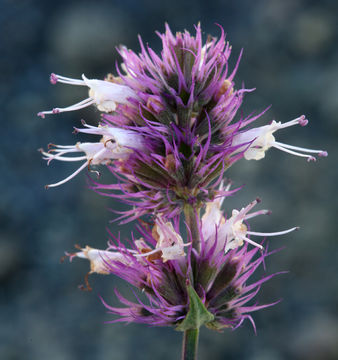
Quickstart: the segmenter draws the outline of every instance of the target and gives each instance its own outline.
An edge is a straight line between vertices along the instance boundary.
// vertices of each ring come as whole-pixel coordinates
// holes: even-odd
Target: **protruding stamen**
[[[319,157],[320,156],[324,157],[328,155],[329,154],[325,151],[321,150],[317,150],[305,148],[300,147],[291,145],[278,142],[276,142],[274,143],[280,146],[288,149],[301,151],[311,153],[317,153]]]
[[[269,210],[263,209],[265,210],[261,210],[245,215],[244,219],[246,220],[250,219],[259,215],[267,215],[271,214],[271,210]]]
[[[50,81],[52,84],[56,84],[58,82],[71,85],[87,86],[84,80],[70,78],[59,75],[52,73],[50,76]]]
[[[241,238],[241,239],[261,249],[262,251],[264,248],[263,246],[259,244],[244,236],[242,237]]]
[[[53,110],[47,111],[43,111],[38,113],[38,117],[39,116],[43,118],[48,114],[55,114],[63,112],[73,111],[81,109],[89,106],[95,103],[94,99],[88,98],[82,101],[65,108],[54,108]]]
[[[295,227],[293,228],[278,232],[266,233],[259,232],[247,231],[247,234],[257,236],[277,236],[286,234],[296,230],[299,230],[299,227]]]
[[[65,157],[63,156],[66,152],[61,153],[57,154],[52,154],[44,152],[40,152],[45,156],[44,160],[48,160],[48,164],[51,160],[57,160],[66,162],[70,162],[86,160],[87,159],[86,156],[72,157]]]
[[[46,188],[59,186],[67,182],[73,178],[89,165],[96,159],[100,157],[106,150],[105,146],[95,154],[95,155],[88,159],[87,156],[81,157],[74,157],[72,158],[62,157],[63,154],[70,152],[75,152],[80,150],[75,149],[71,149],[59,152],[59,154],[55,155],[47,153],[43,153],[48,161],[49,162],[54,159],[62,161],[70,161],[87,160],[87,161],[80,166],[76,171],[69,176],[62,180],[56,183],[48,185],[46,185]],[[59,149],[55,149],[56,152]]]
[[[296,156],[303,157],[307,158],[308,161],[316,161],[316,158],[314,156],[300,153],[295,151],[293,151],[283,146],[277,144],[279,143],[275,142],[274,142],[272,146],[282,151]]]
[[[56,145],[52,143],[49,143],[48,146],[49,149],[53,147],[55,147],[65,149],[73,149],[74,147],[74,145]]]
[[[87,162],[86,162],[80,166],[76,171],[66,178],[56,183],[47,185],[46,186],[45,185],[46,189],[52,187],[56,187],[61,185],[67,182],[73,178],[84,169],[86,168],[87,164]]]
[[[271,123],[276,127],[276,131],[278,129],[281,129],[296,125],[305,126],[308,124],[308,120],[306,119],[305,115],[301,115],[301,116],[297,118],[284,123],[277,123],[274,121]]]

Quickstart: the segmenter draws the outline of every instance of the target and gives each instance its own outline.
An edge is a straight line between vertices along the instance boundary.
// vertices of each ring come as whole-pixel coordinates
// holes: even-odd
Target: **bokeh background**
[[[65,178],[75,166],[55,163],[48,168],[36,150],[52,141],[57,144],[71,144],[81,139],[72,133],[72,126],[79,125],[81,117],[94,124],[99,114],[93,109],[40,119],[35,115],[38,111],[71,104],[85,97],[83,89],[61,85],[51,86],[47,78],[53,72],[77,78],[84,72],[89,78],[103,78],[107,72],[114,71],[117,58],[115,47],[121,43],[138,51],[137,33],[157,51],[161,46],[154,30],[163,31],[166,20],[175,31],[187,29],[193,32],[193,24],[201,21],[205,34],[219,35],[218,23],[223,26],[233,47],[232,67],[242,47],[244,54],[236,79],[239,86],[244,82],[247,87],[256,87],[256,91],[246,97],[242,112],[260,111],[271,103],[273,108],[257,123],[264,124],[274,119],[285,122],[305,112],[310,121],[306,128],[296,127],[278,132],[278,139],[291,144],[328,150],[330,156],[313,164],[273,149],[268,152],[265,161],[238,162],[228,173],[237,185],[247,185],[240,193],[225,202],[225,209],[240,208],[257,196],[262,198],[264,208],[272,208],[272,216],[255,220],[254,228],[261,231],[275,231],[298,225],[302,230],[270,241],[271,248],[286,247],[282,251],[270,257],[266,263],[268,273],[289,269],[289,274],[279,276],[264,285],[259,296],[259,302],[270,302],[283,297],[282,303],[253,315],[257,326],[257,337],[249,323],[236,330],[221,334],[202,330],[200,342],[200,359],[273,360],[289,359],[326,360],[338,358],[338,282],[337,210],[338,60],[338,1],[281,0],[231,1],[214,0],[156,1],[147,0],[101,1],[60,0],[56,1],[32,0],[0,0],[0,88],[1,140],[0,163],[1,174],[0,223],[0,359],[8,360],[133,359],[179,359],[182,335],[168,328],[151,328],[140,325],[102,324],[109,319],[97,295],[102,295],[108,303],[116,304],[112,289],[118,285],[124,295],[131,294],[131,289],[116,278],[92,275],[90,279],[94,291],[87,293],[77,289],[88,269],[88,263],[80,260],[60,265],[59,260],[65,250],[72,250],[75,243],[104,248],[107,240],[106,227],[126,238],[131,230],[131,225],[119,227],[108,222],[115,216],[107,209],[124,207],[87,190],[86,175],[82,174],[64,186],[46,191],[44,185]]]

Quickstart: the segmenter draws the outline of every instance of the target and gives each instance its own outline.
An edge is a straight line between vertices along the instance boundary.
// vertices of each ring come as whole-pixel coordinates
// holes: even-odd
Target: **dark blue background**
[[[222,334],[202,330],[200,342],[200,359],[272,360],[291,359],[338,359],[337,208],[337,170],[338,56],[337,1],[275,0],[208,1],[176,0],[163,2],[147,0],[103,1],[65,1],[1,0],[0,5],[0,109],[1,113],[0,282],[0,358],[8,360],[129,359],[177,359],[180,353],[181,334],[167,328],[150,328],[140,325],[104,325],[109,318],[97,296],[98,292],[110,303],[115,303],[113,288],[119,285],[123,294],[131,294],[130,288],[114,277],[93,275],[90,279],[94,292],[86,293],[77,289],[88,269],[88,263],[79,260],[59,265],[59,258],[76,243],[104,248],[107,240],[106,225],[126,238],[132,227],[108,223],[113,216],[107,209],[121,206],[88,190],[84,173],[62,187],[45,191],[43,185],[61,180],[73,170],[75,165],[53,163],[48,169],[36,150],[50,142],[58,144],[73,144],[81,138],[71,134],[73,125],[80,126],[80,118],[94,124],[99,114],[93,109],[41,119],[35,115],[38,111],[71,104],[85,97],[84,90],[63,85],[50,86],[48,76],[52,72],[78,78],[83,72],[90,78],[101,78],[108,72],[114,71],[117,54],[114,47],[122,43],[138,52],[137,33],[157,51],[161,44],[153,31],[163,29],[166,20],[174,30],[193,30],[193,25],[200,20],[205,34],[219,35],[218,23],[223,26],[233,47],[232,66],[242,47],[244,54],[236,79],[238,85],[257,88],[256,92],[247,96],[243,108],[244,114],[273,104],[272,108],[258,124],[268,123],[273,119],[285,122],[305,112],[310,121],[306,128],[296,127],[278,132],[278,139],[291,144],[329,150],[329,157],[313,164],[272,149],[262,161],[238,162],[228,173],[237,185],[247,184],[240,193],[225,202],[225,209],[240,208],[259,195],[263,201],[263,207],[272,209],[272,215],[251,222],[256,231],[275,231],[298,225],[302,231],[271,240],[271,248],[287,247],[266,261],[268,272],[291,271],[264,285],[258,298],[262,302],[270,302],[282,297],[284,301],[274,307],[254,314],[258,331],[257,337],[248,322],[234,332],[226,331]]]

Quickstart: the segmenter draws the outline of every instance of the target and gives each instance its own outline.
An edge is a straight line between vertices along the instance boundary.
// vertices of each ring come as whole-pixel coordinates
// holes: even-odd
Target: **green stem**
[[[200,242],[201,242],[199,226],[199,219],[200,213],[199,209],[195,208],[188,204],[184,205],[184,212],[186,223],[190,230],[192,241],[192,246],[199,254],[200,250]],[[184,331],[182,347],[182,360],[196,360],[197,358],[198,341],[199,335],[199,328],[195,329],[188,329]]]
[[[199,329],[189,329],[184,331],[182,349],[182,360],[197,360],[198,339],[199,337]]]
[[[186,222],[189,228],[191,233],[192,241],[193,248],[197,250],[198,254],[200,251],[200,246],[201,238],[200,240],[199,221],[199,209],[194,208],[190,205],[185,205],[184,208],[184,213]]]

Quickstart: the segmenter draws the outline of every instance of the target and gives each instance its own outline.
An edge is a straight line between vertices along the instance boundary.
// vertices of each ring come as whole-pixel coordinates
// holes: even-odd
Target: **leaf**
[[[204,305],[196,292],[193,287],[189,284],[187,286],[187,290],[189,298],[189,310],[185,318],[175,329],[179,331],[184,331],[190,329],[197,329],[203,325],[210,322],[214,320],[214,315],[209,312]]]

